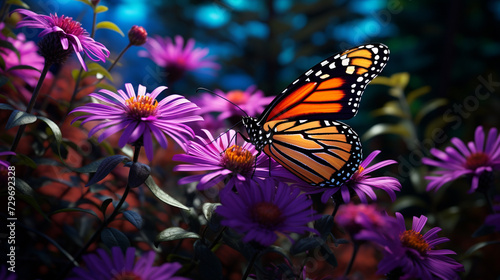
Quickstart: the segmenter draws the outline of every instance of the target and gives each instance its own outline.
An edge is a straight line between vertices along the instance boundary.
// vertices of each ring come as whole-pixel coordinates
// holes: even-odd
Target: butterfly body
[[[256,149],[264,152],[300,178],[311,185],[323,187],[338,187],[352,176],[357,170],[362,158],[361,144],[358,136],[352,128],[338,120],[349,119],[356,115],[361,97],[367,84],[381,72],[389,57],[389,49],[384,44],[366,44],[334,55],[318,64],[303,74],[276,97],[259,118],[243,117],[242,121],[248,133],[250,142],[255,145]]]

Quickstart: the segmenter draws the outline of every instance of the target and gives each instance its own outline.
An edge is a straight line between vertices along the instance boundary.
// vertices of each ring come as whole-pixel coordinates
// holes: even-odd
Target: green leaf
[[[102,203],[100,207],[100,209],[103,214],[105,213],[107,208],[109,205],[113,200],[114,199],[109,198],[107,199],[105,199]]]
[[[14,52],[17,56],[20,61],[20,54],[16,47],[11,43],[5,40],[0,40],[0,46],[1,48],[5,48],[10,50]]]
[[[159,243],[163,242],[189,238],[199,239],[200,237],[199,235],[193,232],[186,231],[185,229],[178,227],[172,227],[164,230],[157,235],[155,239],[154,244],[157,248],[159,244]]]
[[[17,197],[25,202],[29,205],[31,206],[48,221],[50,221],[50,220],[44,212],[42,211],[40,206],[37,200],[32,196],[23,194],[24,193],[17,192],[16,194],[16,198]]]
[[[7,122],[5,129],[7,130],[14,127],[22,125],[25,125],[33,123],[37,120],[37,117],[33,115],[27,113],[23,111],[15,110],[11,113],[11,114]]]
[[[37,164],[29,157],[25,155],[21,154],[17,154],[16,156],[18,161],[17,160],[16,164],[28,166],[29,167],[35,169],[37,168]]]
[[[7,0],[6,3],[7,4],[13,5],[20,6],[26,9],[27,9],[31,8],[27,4],[20,0]]]
[[[44,122],[45,122],[52,132],[56,141],[57,148],[58,152],[58,156],[61,157],[60,146],[61,148],[62,140],[62,134],[60,129],[58,125],[56,124],[51,120],[47,118],[42,116],[38,116],[38,120],[39,119]]]
[[[113,156],[109,156],[103,159],[103,160],[100,164],[96,172],[89,180],[85,186],[87,187],[96,183],[104,179],[117,165],[121,163],[126,159],[128,159],[128,157],[123,155],[115,155]]]
[[[16,65],[18,66],[14,66],[8,69],[7,70],[7,71],[20,70],[31,70],[38,71],[40,74],[41,72],[42,71],[34,67],[27,65]]]
[[[406,138],[410,136],[410,134],[407,128],[403,123],[399,123],[394,125],[390,124],[377,124],[371,127],[362,137],[363,141],[367,141],[367,140],[379,135],[384,134],[394,134],[399,135]]]
[[[0,103],[0,110],[15,110],[11,105],[3,103]]]
[[[125,218],[138,229],[140,229],[142,228],[143,220],[141,216],[136,212],[131,210],[127,210],[122,213]]]
[[[99,13],[106,12],[108,9],[108,7],[103,5],[100,5],[96,7],[94,11],[97,15]]]
[[[125,36],[124,34],[118,26],[112,22],[108,21],[104,21],[97,23],[96,28],[97,29],[107,29],[112,30],[118,33],[122,36],[124,37]]]
[[[198,239],[194,244],[194,248],[195,256],[199,261],[198,267],[201,275],[201,279],[207,279],[213,280],[218,279],[223,280],[222,271],[222,266],[219,259],[210,249],[205,243]]]
[[[425,86],[414,90],[407,94],[407,103],[409,104],[413,103],[416,99],[430,92],[431,88],[430,86]]]
[[[83,73],[82,76],[82,78],[95,76],[98,74],[100,74],[104,76],[110,80],[111,81],[113,81],[113,77],[111,75],[104,67],[97,63],[93,62],[88,64],[87,63],[88,71]]]
[[[101,83],[99,83],[95,86],[98,88],[106,89],[109,90],[113,92],[117,92],[117,89],[113,86],[112,85],[100,82]]]
[[[463,258],[467,258],[478,250],[486,246],[495,244],[500,243],[500,241],[496,240],[492,241],[487,241],[478,243],[472,246],[467,250],[463,256]]]
[[[401,109],[398,101],[389,101],[381,108],[373,111],[372,114],[375,116],[379,116],[386,115],[395,116],[400,118],[404,118],[407,117]]]
[[[72,170],[79,173],[95,173],[97,170],[102,161],[107,158],[102,158],[100,159],[95,161],[91,163],[79,168],[78,168]]]
[[[77,81],[76,80],[78,79],[78,74],[79,76],[81,70],[83,73],[83,70],[77,69],[73,69],[71,72],[71,73],[73,80]]]
[[[130,247],[130,242],[125,234],[118,230],[114,228],[105,228],[101,233],[101,240],[110,248],[117,246],[118,246],[123,250],[121,251],[126,251],[127,248]]]
[[[406,87],[409,81],[410,77],[409,73],[405,72],[400,72],[402,73],[396,73],[394,74],[390,77],[384,77],[380,76],[375,78],[371,83],[372,84],[379,84],[386,85],[392,87],[401,88],[401,89]]]
[[[400,212],[408,208],[413,207],[427,208],[429,206],[423,200],[415,196],[414,196],[406,195],[408,196],[398,197],[398,198],[392,205],[392,210],[396,212]]]
[[[437,98],[439,99],[435,99],[428,103],[422,108],[419,111],[415,117],[414,122],[418,125],[426,115],[438,108],[442,106],[444,106],[448,104],[447,100],[443,98]]]
[[[185,206],[181,203],[166,193],[155,183],[153,178],[150,176],[146,179],[145,184],[151,191],[155,196],[163,202],[172,206],[180,208],[185,210],[189,210],[189,208]]]
[[[100,217],[93,211],[92,210],[75,207],[72,208],[65,208],[54,211],[51,213],[50,214],[51,216],[55,214],[67,212],[81,212],[89,214],[94,216],[98,218]]]
[[[15,179],[15,186],[16,190],[20,192],[25,195],[34,197],[35,193],[33,189],[33,188],[23,180],[17,177]]]

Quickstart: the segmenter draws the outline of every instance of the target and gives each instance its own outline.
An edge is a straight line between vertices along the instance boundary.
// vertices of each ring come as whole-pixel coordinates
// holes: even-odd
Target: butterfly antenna
[[[201,87],[199,87],[196,91],[197,94],[200,91],[205,91],[217,96],[226,101],[230,103],[243,112],[245,116],[249,116],[246,111],[245,111],[240,107],[236,104],[223,96],[220,95],[211,90]]]

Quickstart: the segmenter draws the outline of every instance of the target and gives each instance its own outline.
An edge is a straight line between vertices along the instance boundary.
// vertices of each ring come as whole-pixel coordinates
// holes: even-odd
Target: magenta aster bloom
[[[0,160],[0,169],[4,168],[7,169],[10,165],[10,163],[4,160]],[[6,152],[0,152],[0,156],[12,155],[16,155],[16,153],[14,152],[8,151],[4,151]]]
[[[102,103],[91,103],[78,107],[69,113],[82,112],[88,115],[77,116],[71,123],[84,118],[83,124],[90,121],[98,121],[102,122],[89,131],[89,137],[93,135],[100,130],[104,130],[98,138],[99,142],[116,133],[123,130],[118,144],[122,148],[125,144],[135,142],[142,139],[148,160],[153,160],[153,136],[163,149],[167,147],[167,141],[165,134],[169,136],[179,144],[185,151],[188,140],[195,136],[192,129],[184,123],[203,120],[200,116],[192,114],[199,109],[196,105],[180,95],[170,95],[158,102],[157,96],[168,87],[162,86],[158,87],[151,93],[146,93],[146,87],[139,85],[137,95],[131,83],[125,84],[126,92],[120,90],[116,93],[104,89],[100,90],[101,94],[93,93],[89,95]]]
[[[31,92],[26,89],[25,86],[27,84],[32,87],[35,86],[40,76],[40,72],[33,70],[21,69],[5,71],[15,66],[24,65],[30,66],[41,71],[44,64],[44,58],[38,54],[38,48],[34,42],[30,41],[26,41],[26,36],[22,33],[18,34],[16,38],[7,37],[0,33],[0,40],[5,40],[9,42],[19,51],[20,57],[18,57],[16,53],[9,49],[0,47],[0,51],[5,62],[5,70],[0,68],[0,73],[8,77],[12,78],[12,81],[17,90],[28,100],[31,98]],[[5,24],[0,22],[0,31],[4,28]]]
[[[187,154],[182,154],[174,155],[173,160],[185,162],[189,164],[181,164],[175,167],[173,171],[209,171],[209,174],[204,174],[187,176],[179,180],[179,184],[185,184],[193,182],[199,182],[197,186],[198,190],[204,190],[214,186],[223,181],[229,190],[239,181],[245,181],[253,177],[264,178],[271,176],[286,181],[300,180],[287,171],[280,165],[262,153],[257,156],[257,152],[255,148],[251,143],[245,142],[240,146],[236,144],[236,132],[231,130],[214,140],[213,136],[207,130],[203,130],[208,138],[208,140],[196,135],[197,141],[191,141]]]
[[[375,164],[369,167],[368,166],[381,151],[375,150],[364,160],[360,164],[357,171],[354,173],[352,177],[339,187],[327,188],[320,188],[308,186],[303,187],[304,191],[311,193],[323,192],[321,201],[325,203],[335,194],[337,194],[334,198],[335,202],[340,202],[340,198],[346,203],[350,202],[351,196],[355,194],[359,197],[362,203],[368,203],[366,196],[370,197],[373,201],[377,199],[374,189],[380,189],[385,191],[390,197],[393,202],[396,198],[395,191],[400,191],[401,185],[399,181],[392,177],[370,177],[369,173],[386,166],[397,163],[395,160],[386,160]],[[340,192],[340,196],[338,196],[339,190]]]
[[[470,141],[466,146],[460,139],[456,138],[451,139],[452,144],[456,147],[447,147],[444,152],[434,148],[430,152],[438,159],[423,158],[422,162],[428,165],[437,167],[440,169],[433,172],[433,176],[427,176],[426,179],[430,181],[427,187],[427,191],[437,190],[445,184],[465,175],[472,177],[470,194],[478,189],[482,175],[486,175],[494,170],[500,170],[500,138],[495,127],[490,129],[485,143],[485,134],[482,126],[478,126],[475,131],[475,142]]]
[[[358,239],[358,235],[361,231],[366,230],[377,232],[382,232],[394,226],[394,219],[381,211],[373,204],[356,204],[350,203],[348,204],[344,204],[340,206],[336,215],[335,216],[335,222],[347,231],[353,239]]]
[[[245,242],[255,241],[263,246],[271,246],[277,239],[277,232],[284,234],[291,240],[289,234],[294,233],[302,234],[308,231],[315,232],[315,230],[307,226],[308,223],[317,219],[322,215],[316,214],[312,208],[312,202],[305,194],[301,194],[299,189],[271,179],[261,181],[247,180],[248,181],[237,183],[235,186],[237,193],[230,191],[221,193],[221,206],[216,208],[216,212],[223,217],[221,224],[227,226],[244,235],[242,241]]]
[[[90,254],[82,256],[86,267],[75,267],[73,270],[73,275],[68,278],[68,280],[100,280],[123,279],[139,279],[178,280],[188,280],[186,278],[173,275],[182,267],[180,263],[165,263],[160,266],[154,266],[155,252],[151,251],[145,253],[136,260],[135,253],[135,248],[129,247],[124,255],[119,247],[113,247],[111,250],[111,257],[104,249],[97,249],[97,254]]]
[[[175,36],[175,43],[169,37],[163,38],[159,36],[155,36],[155,38],[148,38],[146,43],[144,46],[148,51],[139,51],[138,55],[142,57],[148,57],[156,63],[157,65],[166,69],[168,73],[168,79],[171,81],[175,81],[181,78],[185,72],[196,70],[201,68],[216,69],[214,70],[221,68],[218,64],[206,57],[209,51],[208,48],[194,48],[195,40],[190,38],[187,42],[185,47],[184,44],[184,39],[180,36]]]
[[[201,109],[201,113],[212,112],[220,112],[217,119],[222,120],[235,116],[245,116],[243,115],[255,116],[259,115],[264,109],[275,97],[265,97],[263,92],[254,85],[252,85],[244,91],[240,90],[233,90],[225,93],[221,90],[216,89],[215,92],[219,97],[212,94],[206,93],[201,96],[201,100],[198,104]],[[240,108],[247,113],[245,114],[234,105],[220,97],[223,97],[240,107]]]
[[[373,241],[383,247],[383,257],[378,266],[378,274],[385,274],[398,271],[402,277],[398,279],[458,279],[457,272],[464,271],[463,266],[447,255],[456,253],[446,249],[435,249],[436,245],[449,241],[449,239],[444,237],[438,237],[437,233],[442,230],[438,226],[431,229],[424,234],[421,233],[427,221],[427,217],[422,215],[420,218],[413,217],[412,229],[406,230],[404,218],[402,214],[396,212],[397,226],[393,228],[387,228],[386,234],[364,231],[363,238]]]
[[[78,58],[83,68],[87,71],[87,67],[80,53],[84,52],[91,60],[104,62],[109,55],[109,50],[101,43],[94,41],[86,30],[82,28],[80,23],[69,17],[53,15],[48,16],[44,15],[40,15],[28,10],[22,9],[16,9],[15,12],[25,16],[22,20],[18,22],[16,27],[40,28],[44,30],[38,36],[48,38],[46,42],[42,40],[40,44],[40,51],[45,58],[50,62],[55,63],[60,63],[64,61],[71,46]],[[56,42],[60,42],[60,45],[55,45]],[[58,49],[62,46],[62,52]]]

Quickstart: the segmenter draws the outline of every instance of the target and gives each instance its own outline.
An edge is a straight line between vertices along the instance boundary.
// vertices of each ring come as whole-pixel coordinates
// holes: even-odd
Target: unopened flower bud
[[[138,46],[142,45],[146,42],[147,38],[147,33],[145,29],[144,28],[140,26],[135,25],[129,30],[128,35],[130,43],[130,44]]]

